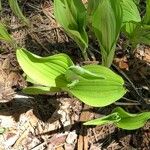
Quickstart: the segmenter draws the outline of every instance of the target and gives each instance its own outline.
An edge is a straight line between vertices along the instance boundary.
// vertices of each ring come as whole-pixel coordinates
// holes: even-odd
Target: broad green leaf
[[[103,66],[99,65],[94,65],[90,64],[92,65],[86,65],[82,67],[85,69],[86,69],[91,72],[97,74],[101,76],[103,76],[104,79],[114,80],[115,82],[115,79],[117,83],[118,82],[123,85],[124,83],[124,81],[121,76],[118,75],[111,70]]]
[[[88,5],[87,12],[88,10],[88,15],[93,15],[93,14],[97,8],[100,1],[101,0],[88,0]]]
[[[121,4],[123,9],[123,25],[122,23],[123,28],[123,32],[125,32],[130,39],[131,39],[134,33],[135,28],[136,29],[138,21],[139,22],[141,22],[141,19],[140,14],[136,5],[134,1],[132,0],[122,0]]]
[[[121,119],[118,114],[119,113],[113,113],[111,114],[106,116],[96,119],[85,122],[84,125],[101,125],[109,123],[119,122],[120,118]]]
[[[85,29],[86,27],[86,10],[81,0],[54,0],[54,12],[56,19],[64,29],[67,33],[78,45],[82,51],[82,52],[84,56],[86,52],[86,48],[88,47],[88,37]]]
[[[8,32],[4,24],[2,23],[0,23],[0,40],[7,41],[5,42],[12,43],[13,41],[13,40],[11,36]]]
[[[126,92],[126,90],[123,85],[124,84],[123,80],[116,75],[110,71],[107,71],[107,69],[109,68],[100,70],[101,67],[97,67],[99,70],[96,72],[94,68],[92,72],[92,67],[88,66],[87,67],[85,66],[86,69],[82,68],[80,69],[78,65],[76,69],[75,65],[74,67],[70,67],[66,72],[65,76],[67,81],[69,82],[68,87],[66,90],[79,99],[86,104],[97,107],[107,106],[107,105],[111,104],[121,98]],[[117,78],[112,79],[111,75]],[[107,74],[108,72],[109,74],[109,75]]]
[[[60,89],[55,87],[51,87],[39,86],[30,86],[24,89],[23,90],[24,93],[29,94],[45,94],[59,92],[62,90]]]
[[[132,114],[127,112],[123,109],[120,107],[118,107],[113,110],[112,114],[108,115],[104,117],[92,120],[85,123],[83,124],[86,125],[100,125],[110,123],[114,123],[117,127],[128,130],[134,130],[142,127],[146,123],[149,118],[150,120],[150,112],[145,112],[138,114]]]
[[[140,14],[136,5],[133,0],[122,0],[121,4],[123,9],[123,23],[130,22],[141,22],[141,19]]]
[[[8,0],[9,4],[11,8],[11,9],[16,16],[20,19],[27,25],[29,26],[29,21],[23,14],[20,8],[17,0]]]
[[[122,108],[119,107],[113,110],[115,111],[112,111],[118,113],[118,114],[121,119],[117,122],[115,122],[115,125],[120,128],[128,130],[132,130],[137,129],[143,126],[144,126],[144,124],[148,121],[146,120],[150,119],[150,112],[145,112],[138,114],[133,114],[129,113],[122,109]]]
[[[92,24],[94,31],[99,43],[101,51],[103,64],[104,65],[108,67],[110,67],[111,64],[113,59],[117,40],[119,35],[122,23],[122,9],[120,0],[101,0],[98,6],[93,15],[92,20]]]
[[[143,19],[143,23],[147,25],[150,25],[150,0],[146,0],[146,13]]]
[[[57,54],[52,56],[46,57],[40,57],[22,48],[21,49],[17,49],[16,56],[17,54],[17,59],[21,67],[28,77],[32,79],[35,83],[38,83],[44,86],[54,87],[58,87],[65,86],[66,84],[66,80],[65,82],[64,75],[65,73],[68,68],[69,67],[73,65],[73,63],[69,57],[67,55],[63,54]]]

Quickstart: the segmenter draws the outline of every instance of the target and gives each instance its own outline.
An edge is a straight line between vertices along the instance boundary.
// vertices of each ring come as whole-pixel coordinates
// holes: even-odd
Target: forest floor
[[[0,128],[5,131],[0,131],[0,150],[81,150],[150,150],[150,122],[147,122],[144,127],[137,130],[129,131],[116,128],[113,124],[98,126],[83,126],[82,122],[90,119],[97,118],[110,113],[116,105],[120,105],[127,110],[134,113],[144,111],[150,111],[150,47],[143,45],[138,45],[134,52],[129,53],[128,49],[123,49],[124,38],[120,38],[118,42],[114,63],[112,69],[122,76],[131,86],[129,87],[128,92],[123,99],[114,104],[104,108],[93,108],[85,105],[73,97],[71,97],[65,93],[59,93],[55,94],[31,96],[23,94],[21,90],[28,85],[23,77],[23,73],[17,62],[14,49],[9,45],[4,42],[0,42],[0,123]],[[21,4],[23,12],[30,19],[30,28],[23,26],[21,22],[13,15],[6,1],[2,0],[3,8],[0,14],[0,20],[8,26],[9,31],[20,46],[26,48],[34,53],[42,56],[46,56],[58,53],[65,53],[69,55],[75,63],[80,65],[90,63],[97,63],[97,61],[100,57],[97,42],[91,39],[92,55],[89,62],[85,62],[82,57],[79,49],[73,41],[69,38],[55,21],[53,13],[53,3],[48,0],[24,0]],[[132,105],[133,100],[137,105]],[[143,101],[139,105],[139,100]]]

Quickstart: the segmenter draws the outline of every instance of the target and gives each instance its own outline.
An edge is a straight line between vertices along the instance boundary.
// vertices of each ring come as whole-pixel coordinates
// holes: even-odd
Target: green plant
[[[112,114],[106,116],[93,120],[89,121],[83,124],[86,125],[101,125],[111,123],[115,124],[117,127],[128,130],[134,130],[142,127],[146,123],[149,118],[150,120],[150,112],[145,112],[138,114],[132,114],[127,112],[121,108],[119,107],[118,107],[113,110]]]
[[[56,20],[57,20],[67,33],[73,40],[77,43],[81,50],[84,58],[87,59],[87,53],[86,51],[88,47],[88,38],[87,34],[85,30],[86,24],[86,11],[85,7],[82,2],[81,0],[54,0],[54,12]]]
[[[25,25],[29,26],[29,21],[23,14],[20,8],[17,0],[8,0],[9,4],[11,8],[11,9],[16,16],[24,23],[25,23]]]
[[[135,48],[137,44],[142,43],[140,44],[145,44],[150,45],[150,0],[147,0],[146,8],[146,12],[144,16],[141,18],[140,14],[136,5],[132,0],[126,0],[129,1],[128,4],[130,3],[130,7],[126,4],[124,7],[124,11],[125,11],[124,15],[128,20],[128,22],[125,22],[123,25],[123,31],[127,36],[128,37],[130,42],[131,42],[133,48]],[[127,11],[131,13],[127,16]]]
[[[85,57],[84,51],[88,48],[88,43],[86,30],[86,26],[88,23],[88,27],[93,30],[97,39],[99,44],[102,57],[102,65],[109,67],[111,66],[113,59],[117,41],[120,33],[122,30],[126,34],[134,48],[138,43],[150,44],[150,29],[149,25],[150,21],[150,0],[147,0],[146,11],[145,15],[142,20],[138,9],[137,4],[139,4],[139,0],[89,0],[88,2],[87,11],[85,8],[81,0],[76,0],[78,1],[73,0],[69,1],[70,0],[60,0],[62,1],[55,0],[54,5],[55,15],[56,19],[65,30],[68,34],[79,46],[82,52]],[[86,58],[87,60],[87,53]]]
[[[85,103],[92,106],[99,107],[105,106],[111,104],[122,97],[126,92],[126,90],[124,86],[124,82],[122,78],[107,68],[99,65],[86,65],[82,67],[78,66],[75,66],[71,60],[67,55],[63,54],[59,54],[47,57],[40,57],[27,51],[24,49],[17,49],[17,59],[21,67],[26,74],[29,81],[35,84],[35,86],[24,88],[24,92],[32,94],[39,94],[53,92],[67,91],[68,93],[73,95]]]
[[[120,31],[122,24],[123,13],[122,11],[121,4],[120,0],[101,0],[98,5],[96,9],[93,14],[92,19],[92,27],[94,30],[94,31],[99,43],[102,57],[102,64],[105,66],[110,67],[110,66],[112,63],[114,57],[114,53],[116,48],[116,43],[118,39],[119,33],[120,35]]]

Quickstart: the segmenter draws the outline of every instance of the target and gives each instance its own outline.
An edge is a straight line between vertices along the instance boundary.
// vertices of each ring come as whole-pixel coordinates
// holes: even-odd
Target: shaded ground
[[[0,48],[1,49],[0,60],[0,127],[5,128],[5,132],[0,135],[0,149],[21,150],[46,150],[44,149],[53,150],[53,149],[60,150],[76,150],[74,149],[83,150],[91,149],[89,150],[110,150],[108,149],[117,150],[121,149],[128,150],[132,150],[137,149],[146,150],[150,149],[150,123],[148,122],[143,128],[133,131],[126,131],[116,128],[112,125],[99,126],[95,127],[83,127],[81,122],[107,114],[109,114],[111,111],[118,103],[105,108],[92,108],[82,104],[74,98],[70,97],[65,93],[58,93],[54,95],[25,96],[20,90],[27,85],[26,81],[22,78],[22,72],[18,65],[15,56],[15,52],[11,47],[11,46],[3,42],[0,42]],[[21,5],[24,12],[28,17],[31,23],[31,28],[24,27],[11,12],[5,1],[3,0],[2,3],[4,8],[0,15],[1,20],[7,24],[10,32],[16,40],[19,45],[39,55],[46,56],[62,52],[66,53],[77,63],[82,64],[88,62],[83,62],[80,51],[74,42],[68,37],[54,20],[52,2],[47,0],[27,0],[22,2]],[[114,62],[115,66],[111,67],[124,78],[128,84],[129,91],[126,96],[126,100],[123,99],[119,102],[124,102],[128,105],[123,107],[131,112],[150,111],[150,94],[149,90],[150,86],[150,47],[139,45],[134,53],[130,54],[127,50],[122,49],[122,39],[120,39],[118,43],[118,48]],[[97,49],[97,43],[91,40],[92,53],[98,55],[93,49]],[[141,104],[135,106],[129,105],[133,102],[138,104],[139,100]],[[95,63],[95,58],[91,57],[92,58],[90,63]]]

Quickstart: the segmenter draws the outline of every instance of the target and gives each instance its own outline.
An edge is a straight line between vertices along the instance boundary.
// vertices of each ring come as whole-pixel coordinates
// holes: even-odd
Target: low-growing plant
[[[30,94],[39,94],[53,92],[67,91],[68,93],[73,95],[83,102],[87,104],[92,106],[99,107],[106,106],[113,103],[119,99],[125,94],[127,90],[124,86],[124,82],[122,78],[109,69],[105,67],[98,65],[86,65],[82,67],[74,65],[71,59],[67,55],[63,54],[57,54],[52,56],[46,57],[40,57],[24,49],[17,49],[17,59],[21,67],[26,74],[29,81],[39,86],[26,87],[23,91]]]
[[[60,92],[64,91],[69,93],[88,105],[96,107],[103,107],[111,104],[120,99],[127,91],[124,81],[120,76],[104,66],[110,67],[113,60],[116,44],[121,31],[125,32],[133,44],[143,41],[145,43],[149,43],[149,4],[150,0],[147,0],[146,14],[142,19],[136,5],[140,2],[137,0],[89,0],[87,8],[84,6],[81,0],[54,0],[54,7],[56,19],[65,30],[70,37],[77,43],[80,48],[85,59],[87,59],[87,55],[86,51],[88,47],[88,39],[86,29],[86,25],[89,24],[89,26],[94,32],[100,46],[102,58],[102,65],[92,65],[76,66],[67,54],[58,54],[47,57],[40,57],[22,48],[17,50],[16,55],[19,63],[26,75],[26,80],[34,85],[26,88],[22,91],[29,94],[45,94],[51,92]],[[84,125],[100,125],[108,123],[113,123],[118,127],[123,129],[130,130],[138,129],[144,125],[150,117],[150,112],[143,112],[139,114],[132,114],[127,112],[121,108],[118,107],[113,110],[112,114],[84,123]]]
[[[63,1],[54,0],[54,4],[55,15],[56,19],[65,30],[68,34],[79,46],[83,53],[88,46],[88,43],[86,29],[86,25],[93,30],[98,41],[100,48],[102,59],[102,65],[109,67],[111,66],[113,60],[117,42],[120,32],[122,31],[127,35],[134,48],[138,43],[150,44],[150,29],[149,25],[150,21],[150,0],[147,0],[146,12],[142,20],[137,6],[139,2],[138,0],[88,0],[88,5],[86,10],[81,0],[76,0],[78,1],[73,0],[67,1],[69,0],[61,0]],[[84,49],[82,46],[80,45],[84,45]]]
[[[51,56],[45,57],[41,57],[34,54],[22,48],[17,50],[17,59],[20,65],[25,73],[27,77],[27,81],[31,82],[33,85],[26,88],[23,91],[28,94],[44,94],[52,92],[60,92],[65,91],[74,96],[86,104],[97,107],[101,107],[109,105],[113,103],[119,99],[125,94],[127,90],[124,86],[124,82],[123,79],[108,68],[98,65],[86,65],[81,67],[75,65],[69,57],[65,54],[58,54]],[[132,114],[127,112],[121,108],[117,106],[112,112],[112,114],[96,119],[88,121],[83,125],[101,125],[111,123],[115,124],[117,127],[128,130],[132,130],[137,129],[143,126],[147,121],[150,117],[150,112],[145,112],[138,114]]]

